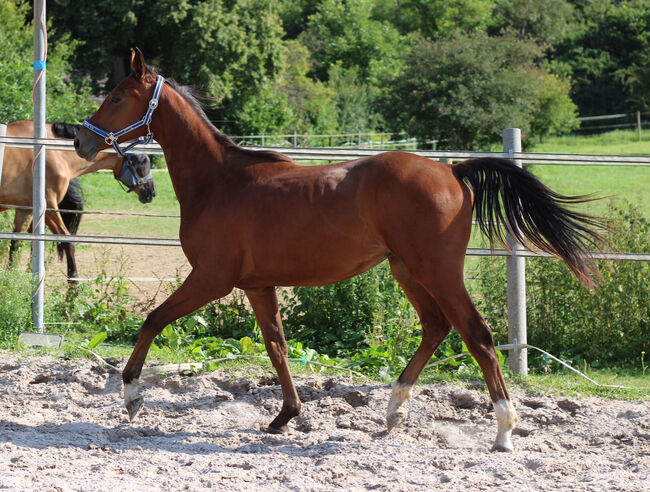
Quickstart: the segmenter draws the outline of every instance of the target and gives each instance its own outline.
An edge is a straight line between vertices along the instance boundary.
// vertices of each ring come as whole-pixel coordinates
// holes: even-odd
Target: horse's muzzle
[[[82,127],[73,141],[76,152],[79,157],[83,158],[88,161],[92,161],[96,156],[99,150],[96,140],[92,136],[84,135],[84,130]]]

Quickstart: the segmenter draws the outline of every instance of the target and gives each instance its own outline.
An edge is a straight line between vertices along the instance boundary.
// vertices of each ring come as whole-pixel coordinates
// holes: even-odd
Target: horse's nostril
[[[76,150],[78,150],[80,145],[79,139],[77,138],[75,138],[74,141],[74,146]]]

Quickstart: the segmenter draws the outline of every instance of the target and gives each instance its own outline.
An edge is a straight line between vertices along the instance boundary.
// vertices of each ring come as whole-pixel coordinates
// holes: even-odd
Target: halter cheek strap
[[[108,132],[94,125],[87,120],[82,121],[84,127],[104,138],[105,142],[109,145],[113,146],[118,155],[125,156],[128,151],[137,145],[150,143],[153,138],[153,134],[149,127],[153,114],[158,105],[160,96],[165,80],[161,75],[158,75],[155,88],[147,110],[142,119],[116,132]],[[120,137],[142,126],[146,126],[148,131],[147,135],[139,137],[129,145],[122,149],[119,147],[118,140]]]

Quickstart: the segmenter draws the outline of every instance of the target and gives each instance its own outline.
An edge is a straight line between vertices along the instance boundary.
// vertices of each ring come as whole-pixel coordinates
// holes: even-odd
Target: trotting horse
[[[511,433],[518,419],[499,365],[490,329],[479,313],[463,285],[463,266],[475,209],[480,227],[491,238],[502,239],[504,225],[520,243],[532,245],[563,259],[578,278],[591,287],[598,272],[586,249],[599,241],[597,220],[562,207],[586,199],[553,193],[528,172],[501,158],[477,158],[449,166],[406,152],[390,152],[346,162],[315,167],[301,166],[279,153],[243,149],[212,125],[188,90],[164,78],[146,65],[142,52],[132,51],[131,74],[114,89],[77,135],[74,143],[80,156],[90,160],[109,144],[117,145],[115,134],[127,140],[153,133],[163,149],[181,212],[180,241],[193,270],[182,285],[146,318],[132,354],[123,371],[124,397],[130,419],[134,418],[144,403],[138,389],[139,376],[152,340],[169,323],[238,287],[245,291],[262,330],[267,352],[278,374],[283,394],[282,408],[267,430],[284,433],[290,420],[299,414],[301,404],[290,374],[275,286],[313,286],[334,283],[361,273],[388,258],[392,272],[419,315],[424,332],[421,344],[393,388],[387,414],[388,430],[403,422],[407,414],[403,407],[418,376],[453,325],[482,369],[493,404],[498,427],[494,450],[512,450]],[[142,114],[147,125],[133,124]]]
[[[45,212],[45,224],[55,234],[66,234],[70,233],[58,210],[58,205],[63,199],[73,178],[102,169],[111,169],[115,177],[126,185],[129,191],[135,191],[142,203],[150,203],[157,192],[151,175],[150,160],[146,154],[129,154],[125,157],[110,153],[102,153],[89,162],[77,156],[75,152],[46,150],[46,188],[45,193],[46,207],[51,210]],[[32,207],[33,158],[33,150],[6,146],[0,186],[0,212],[9,209],[5,205]],[[74,139],[80,126],[62,123],[46,124],[46,138]],[[7,137],[33,137],[33,121],[25,120],[11,123],[7,127]],[[64,242],[60,247],[66,255],[68,277],[72,278],[78,276],[74,254],[74,243]],[[21,232],[27,219],[31,214],[30,210],[16,209],[13,232]],[[16,248],[16,241],[11,241],[10,258]]]

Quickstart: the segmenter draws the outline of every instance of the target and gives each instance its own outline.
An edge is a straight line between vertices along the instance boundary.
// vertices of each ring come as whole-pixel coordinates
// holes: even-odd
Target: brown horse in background
[[[283,407],[268,429],[273,432],[287,431],[287,423],[300,412],[300,402],[290,374],[275,286],[313,286],[333,283],[355,276],[387,259],[395,277],[419,314],[423,330],[422,343],[393,387],[387,418],[389,431],[407,417],[402,405],[410,397],[412,386],[440,343],[454,326],[481,367],[495,408],[498,429],[494,450],[512,450],[511,434],[517,420],[496,355],[490,328],[478,312],[464,286],[463,267],[475,209],[480,227],[491,239],[503,239],[504,226],[521,243],[530,244],[563,259],[582,282],[592,286],[597,270],[586,249],[599,242],[599,236],[591,230],[599,221],[561,206],[585,201],[584,197],[561,196],[545,187],[536,177],[503,158],[480,158],[449,165],[404,152],[389,152],[342,163],[320,166],[301,166],[279,153],[244,149],[216,130],[187,90],[170,81],[163,84],[159,100],[154,95],[154,86],[163,79],[145,64],[141,51],[132,52],[132,73],[111,92],[89,123],[111,135],[138,120],[150,107],[157,107],[149,126],[163,150],[181,211],[180,241],[193,270],[182,285],[145,319],[132,355],[123,371],[124,399],[131,420],[144,403],[138,389],[138,377],[153,339],[167,324],[230,292],[236,286],[245,291],[262,330],[267,352],[278,374],[283,394]],[[91,160],[110,143],[83,127],[74,142],[80,156]],[[145,135],[145,127],[123,133],[126,140]]]
[[[111,169],[115,177],[119,177],[124,165],[133,166],[141,178],[150,174],[150,159],[144,154],[131,154],[124,158],[113,153],[102,153],[90,162],[81,158],[73,151],[46,150],[46,188],[45,192],[46,206],[45,223],[54,234],[71,234],[58,209],[58,204],[63,201],[72,180],[79,176],[103,169]],[[6,146],[5,150],[4,161],[0,183],[0,212],[8,209],[5,205],[31,207],[33,195],[33,149]],[[80,126],[61,123],[46,124],[46,138],[74,139]],[[7,127],[7,137],[33,137],[33,121],[25,120],[11,123]],[[142,203],[150,203],[155,195],[155,186],[152,179],[132,187],[128,191],[135,191]],[[74,256],[74,243],[62,242],[59,249],[66,253],[68,278],[77,277],[76,262]],[[31,214],[30,210],[16,209],[13,232],[21,232],[28,218]],[[10,250],[10,260],[16,248],[17,241],[12,240]]]

